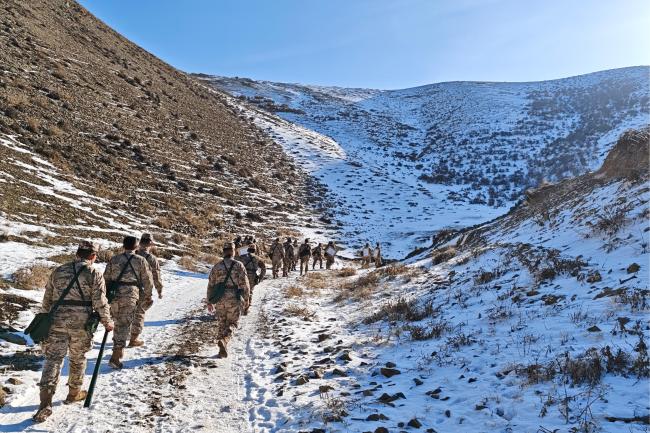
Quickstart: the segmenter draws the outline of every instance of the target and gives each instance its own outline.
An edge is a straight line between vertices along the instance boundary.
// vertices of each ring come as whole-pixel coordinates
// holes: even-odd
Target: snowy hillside
[[[198,75],[200,79],[239,98],[241,109],[273,138],[329,188],[347,240],[357,249],[364,241],[384,240],[392,257],[401,258],[440,229],[464,227],[488,220],[504,212],[521,197],[527,187],[538,185],[543,179],[554,180],[581,174],[599,166],[618,136],[626,129],[643,126],[649,122],[650,69],[646,66],[607,71],[549,82],[514,83],[451,82],[395,91],[320,87]],[[274,120],[263,112],[275,114],[291,123]],[[314,165],[314,159],[324,159],[321,163]]]

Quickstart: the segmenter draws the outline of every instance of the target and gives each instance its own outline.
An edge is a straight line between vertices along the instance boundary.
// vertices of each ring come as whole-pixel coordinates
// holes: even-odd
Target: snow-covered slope
[[[502,213],[522,196],[524,190],[547,179],[552,181],[581,174],[599,166],[617,138],[625,129],[639,127],[649,123],[650,68],[632,67],[547,82],[514,83],[452,82],[394,91],[310,86],[197,75],[207,83],[238,97],[240,108],[328,187],[347,240],[356,248],[364,241],[382,240],[387,244],[389,255],[401,257],[438,230],[471,225],[488,220]],[[283,122],[266,113],[272,113],[289,122]]]

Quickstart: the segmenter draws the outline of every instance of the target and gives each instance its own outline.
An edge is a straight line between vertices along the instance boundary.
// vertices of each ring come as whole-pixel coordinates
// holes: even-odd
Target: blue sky
[[[528,81],[558,78],[619,67],[650,64],[650,1],[644,0],[175,0],[80,0],[81,4],[123,35],[174,66],[185,71],[286,82],[390,89],[403,88],[443,81],[470,80],[501,81]]]

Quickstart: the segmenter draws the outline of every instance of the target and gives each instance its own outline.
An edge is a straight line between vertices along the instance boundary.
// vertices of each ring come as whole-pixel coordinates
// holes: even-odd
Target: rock
[[[377,414],[372,414],[367,417],[366,420],[367,421],[372,421],[389,420],[389,418],[383,414],[381,413],[375,413]]]
[[[629,274],[638,272],[640,269],[640,265],[636,263],[632,263],[629,267],[628,265],[627,272]]]
[[[587,329],[588,332],[601,332],[601,330],[598,326],[594,325]]]
[[[590,283],[594,283],[602,281],[602,277],[599,271],[595,271],[593,272],[588,274],[586,280],[586,282]]]
[[[418,418],[413,418],[407,424],[408,426],[418,429],[423,426],[422,425],[417,419]]]
[[[414,381],[416,386],[419,386],[423,384],[424,382],[418,378],[414,378],[413,381]]]
[[[363,390],[362,393],[363,396],[372,396],[374,394],[374,390],[372,389],[366,389],[368,390]]]
[[[17,334],[16,334],[9,332],[2,331],[1,333],[0,331],[0,339],[7,341],[11,343],[26,346],[27,344],[27,340],[23,337]]]
[[[439,395],[441,392],[441,388],[439,387],[435,389],[430,391],[428,391],[424,394],[434,397],[432,396],[439,396]]]
[[[0,388],[0,407],[2,407],[5,405],[6,399],[6,394],[4,390]]]
[[[323,333],[318,335],[318,342],[322,342],[330,338],[330,335],[325,333]]]
[[[319,388],[319,392],[322,393],[326,393],[334,389],[335,388],[329,385],[320,385]]]
[[[309,374],[310,379],[321,379],[323,376],[323,374],[321,370],[319,369],[315,369]]]
[[[12,377],[7,380],[7,381],[9,384],[16,385],[20,385],[24,382],[19,379],[14,377]]]
[[[345,362],[349,362],[353,360],[352,359],[349,352],[345,351],[347,352],[343,352],[339,357],[339,360],[341,360]]]
[[[318,428],[313,428],[315,429],[312,429],[311,433],[326,433],[326,430]]]
[[[468,378],[468,383],[472,383],[477,381],[477,378],[470,378],[469,380]]]
[[[305,375],[301,375],[295,379],[294,384],[299,386],[302,385],[303,385],[309,382],[309,378]]]
[[[397,375],[402,373],[398,370],[390,367],[386,368],[383,367],[380,369],[380,373],[384,376],[388,378]]]
[[[385,365],[386,367],[391,368],[395,368],[396,366],[396,364],[392,362],[387,362]]]
[[[388,429],[384,427],[379,427],[375,429],[374,433],[389,433]]]
[[[450,418],[451,416],[451,411],[449,410],[445,410],[445,412],[444,412],[446,417]]]
[[[504,408],[498,407],[497,406],[496,413],[497,415],[501,417],[503,417],[505,413],[503,409]]]

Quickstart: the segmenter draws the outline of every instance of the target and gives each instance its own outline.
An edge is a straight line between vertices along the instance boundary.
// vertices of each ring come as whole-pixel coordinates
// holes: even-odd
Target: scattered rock
[[[386,368],[382,367],[380,370],[380,373],[384,376],[388,378],[397,375],[402,373],[398,370],[390,367]]]
[[[301,375],[295,379],[294,384],[300,386],[298,385],[303,385],[309,382],[309,378],[305,375]]]
[[[320,385],[319,388],[319,392],[322,393],[326,393],[334,389],[335,388],[329,385]]]
[[[408,426],[418,429],[423,426],[422,425],[417,419],[418,418],[413,418],[407,424]]]
[[[470,378],[469,380],[468,378],[468,383],[472,383],[477,381],[477,378]]]
[[[374,433],[389,433],[388,429],[384,427],[379,427],[375,429]]]
[[[629,274],[638,272],[640,269],[640,265],[636,263],[632,263],[629,267],[628,265],[627,272]]]
[[[601,330],[598,326],[594,325],[587,329],[588,332],[601,332]]]
[[[416,386],[419,386],[423,384],[424,382],[418,378],[414,378],[413,381],[414,381]]]
[[[449,410],[445,410],[445,412],[444,412],[446,417],[450,418],[451,416],[451,411]]]
[[[587,275],[586,282],[591,283],[596,283],[602,281],[602,277],[599,271],[595,271],[593,272],[592,272]]]
[[[318,342],[322,342],[330,338],[330,335],[325,333],[323,333],[318,335]]]
[[[339,357],[339,360],[341,360],[345,362],[349,362],[353,360],[352,359],[349,352],[345,351],[347,352],[343,352]]]
[[[389,418],[383,414],[381,413],[375,413],[377,414],[372,414],[367,417],[366,420],[367,421],[372,421],[389,420]]]
[[[19,379],[14,377],[12,377],[7,380],[7,381],[9,384],[16,385],[20,385],[24,382]]]
[[[344,371],[340,369],[336,368],[332,370],[332,375],[343,377],[347,377],[349,375]]]
[[[389,361],[384,365],[388,368],[395,368],[396,366],[396,364],[392,362]]]
[[[0,407],[2,407],[5,405],[6,399],[6,394],[4,390],[0,388]]]

